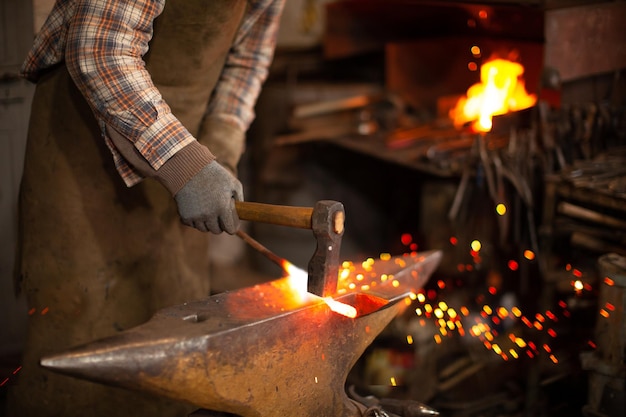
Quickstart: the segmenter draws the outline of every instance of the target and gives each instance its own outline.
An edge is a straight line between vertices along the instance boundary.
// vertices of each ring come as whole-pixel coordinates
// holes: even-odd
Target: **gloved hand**
[[[217,162],[213,161],[205,166],[201,171],[189,180],[175,196],[179,214],[184,224],[205,232],[209,231],[218,235],[224,231],[230,234],[236,233],[239,228],[239,218],[236,211],[235,201],[243,201],[243,188],[240,181]]]

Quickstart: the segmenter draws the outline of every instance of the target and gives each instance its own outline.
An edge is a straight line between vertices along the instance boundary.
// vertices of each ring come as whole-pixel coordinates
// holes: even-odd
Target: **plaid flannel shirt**
[[[157,170],[172,156],[195,139],[172,113],[147,72],[142,57],[148,50],[148,43],[152,37],[153,21],[162,12],[166,0],[57,0],[22,67],[22,75],[34,83],[45,70],[64,61],[72,77],[90,105],[99,122],[103,136],[113,155],[117,169],[127,185],[131,186],[142,180],[142,175],[124,159],[107,134],[105,126],[110,125],[130,140],[153,169]],[[245,131],[254,118],[254,105],[267,74],[274,50],[280,16],[285,0],[251,0],[208,108],[209,115],[230,123]]]

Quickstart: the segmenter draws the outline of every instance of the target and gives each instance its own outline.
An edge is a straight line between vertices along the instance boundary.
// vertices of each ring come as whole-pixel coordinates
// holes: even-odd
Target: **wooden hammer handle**
[[[261,203],[236,201],[235,204],[238,215],[241,220],[245,220],[279,225],[307,229],[312,229],[312,221],[313,207],[300,207],[276,205]]]

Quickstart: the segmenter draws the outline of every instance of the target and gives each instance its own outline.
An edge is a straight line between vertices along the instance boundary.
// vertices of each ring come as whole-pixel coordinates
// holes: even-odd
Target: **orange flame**
[[[286,260],[282,260],[282,265],[283,269],[288,275],[289,286],[296,296],[303,300],[305,299],[308,294],[308,276],[307,272],[297,267]],[[357,311],[355,307],[335,300],[331,297],[323,297],[323,300],[332,311],[350,318],[355,318],[357,315]]]
[[[484,63],[481,67],[481,82],[473,85],[467,91],[466,97],[461,97],[449,114],[455,126],[459,127],[468,122],[472,122],[472,129],[479,132],[487,132],[491,130],[493,116],[524,109],[533,106],[537,100],[535,95],[530,95],[526,92],[523,78],[524,68],[521,64],[503,59],[495,59]]]

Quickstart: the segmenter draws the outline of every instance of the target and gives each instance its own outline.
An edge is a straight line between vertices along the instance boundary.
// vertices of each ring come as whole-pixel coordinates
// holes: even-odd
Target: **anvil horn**
[[[184,401],[205,409],[231,413],[244,417],[297,416],[349,417],[360,415],[345,393],[345,384],[348,373],[365,350],[390,321],[407,306],[406,297],[421,288],[440,262],[441,254],[437,250],[381,262],[386,274],[392,278],[367,291],[339,291],[334,300],[353,306],[358,312],[354,319],[331,311],[325,300],[312,294],[306,294],[300,298],[292,292],[286,278],[163,309],[158,312],[146,323],[113,336],[41,360],[41,365],[52,370],[92,381],[151,393]]]

